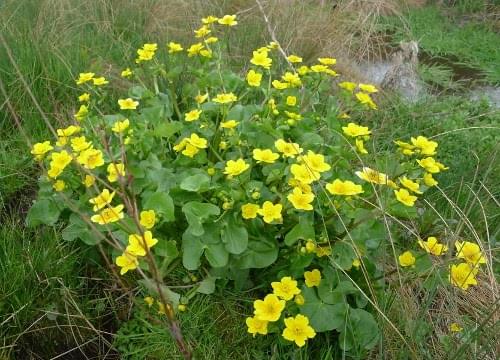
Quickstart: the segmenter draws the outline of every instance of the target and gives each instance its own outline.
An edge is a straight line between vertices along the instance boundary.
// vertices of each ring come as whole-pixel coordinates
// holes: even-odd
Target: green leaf
[[[316,290],[313,288],[304,287],[302,289],[302,295],[304,296],[305,302],[300,308],[300,312],[308,317],[312,327],[314,328],[316,332],[322,332],[336,329],[338,330],[344,327],[346,314],[348,310],[348,305],[343,302],[332,305],[324,302],[316,295]]]
[[[351,309],[348,314],[345,331],[341,331],[339,342],[341,348],[346,351],[350,350],[354,348],[361,350],[368,350],[372,348],[377,344],[380,334],[377,323],[372,315],[363,309]]]
[[[289,246],[294,245],[300,238],[305,240],[310,239],[314,239],[315,235],[313,223],[313,214],[309,215],[303,215],[299,217],[299,223],[294,226],[285,236],[285,244]]]
[[[184,213],[189,224],[189,228],[188,229],[193,235],[198,236],[202,235],[204,231],[202,224],[211,216],[216,216],[220,214],[220,209],[216,206],[212,204],[197,202],[198,201],[193,201],[185,204],[182,209]]]
[[[87,224],[81,219],[79,215],[75,214],[72,214],[69,219],[69,223],[66,227],[61,234],[63,239],[67,241],[73,241],[78,238],[83,232],[87,231]]]
[[[242,223],[236,221],[233,217],[229,217],[225,227],[223,228],[221,233],[222,237],[222,241],[225,243],[225,247],[228,252],[234,254],[240,254],[245,251],[248,245],[248,235],[247,231],[245,227]]]
[[[28,226],[31,227],[36,226],[41,224],[50,225],[54,225],[57,221],[59,217],[61,211],[54,201],[50,199],[42,199],[35,202],[30,209],[27,215],[26,221]]]
[[[251,240],[248,244],[248,248],[240,255],[238,257],[235,262],[238,268],[242,269],[259,268],[264,268],[272,264],[277,259],[278,255],[278,246],[276,240],[270,240],[263,238],[256,240]]]
[[[353,285],[351,281],[342,281],[335,286],[333,285],[333,281],[326,278],[322,280],[318,288],[318,294],[321,300],[329,304],[334,304],[346,301],[346,295],[354,294],[358,292],[357,288]]]
[[[182,242],[182,252],[183,257],[182,259],[184,267],[189,270],[196,270],[200,265],[200,259],[204,251],[205,246],[201,240],[197,237],[193,235],[188,231],[183,233]]]
[[[222,267],[227,265],[229,257],[229,254],[225,248],[224,243],[219,243],[217,244],[209,244],[205,245],[205,256],[212,267]]]
[[[333,245],[332,250],[332,254],[334,262],[336,265],[345,270],[351,269],[353,260],[357,257],[351,245],[345,241],[338,241]]]
[[[153,250],[156,255],[170,259],[175,259],[179,254],[179,252],[177,248],[176,243],[174,240],[165,240],[159,239],[158,243],[154,246]]]
[[[194,192],[200,192],[208,190],[210,182],[210,178],[208,175],[200,173],[184,178],[180,184],[180,188],[187,191]]]
[[[144,209],[153,210],[159,214],[163,215],[166,221],[172,221],[175,219],[174,208],[174,204],[172,199],[169,194],[162,192],[157,192],[153,193],[150,193],[143,195],[143,205]]]
[[[196,291],[199,293],[206,294],[208,295],[214,293],[215,289],[215,283],[217,278],[213,276],[210,275],[207,277],[202,281],[200,283]]]
[[[173,121],[171,122],[163,122],[156,126],[154,130],[154,134],[157,138],[158,137],[168,138],[172,136],[176,133],[183,129],[184,125],[179,121]]]

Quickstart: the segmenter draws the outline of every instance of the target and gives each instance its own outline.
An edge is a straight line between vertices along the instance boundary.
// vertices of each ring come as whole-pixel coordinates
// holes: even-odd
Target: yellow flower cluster
[[[354,94],[356,98],[359,103],[367,106],[368,108],[376,110],[377,106],[373,100],[370,95],[379,91],[374,85],[368,84],[361,84],[363,83],[358,84],[351,82],[346,81],[338,83],[338,86],[343,89],[352,94],[357,89],[359,90]]]
[[[146,256],[152,247],[158,243],[158,239],[154,238],[150,229],[155,225],[156,219],[156,215],[153,209],[140,212],[140,225],[147,230],[140,233],[130,234],[128,238],[128,244],[123,253],[115,259],[115,263],[120,267],[120,274],[122,275],[129,271],[137,268],[139,264],[138,258]]]
[[[273,293],[265,296],[263,300],[254,300],[254,316],[246,319],[248,330],[254,337],[258,334],[265,335],[268,333],[268,324],[271,322],[276,322],[280,319],[288,301],[294,299],[295,303],[300,306],[304,304],[304,298],[301,294],[297,281],[288,276],[284,276],[279,282],[272,282]],[[304,346],[307,340],[315,337],[316,333],[309,323],[309,319],[300,313],[295,316],[287,317],[283,320],[285,327],[282,333],[283,338],[294,343],[300,347]],[[316,269],[304,274],[306,286],[310,287],[314,286],[318,286],[321,279],[321,273]]]
[[[186,156],[191,158],[195,156],[201,149],[207,148],[208,144],[207,140],[203,138],[198,136],[196,133],[192,133],[189,138],[183,138],[178,144],[173,147],[173,150],[177,152],[182,152],[182,154]]]

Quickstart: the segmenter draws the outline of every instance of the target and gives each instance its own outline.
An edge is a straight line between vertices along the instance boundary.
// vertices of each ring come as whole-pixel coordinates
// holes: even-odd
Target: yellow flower
[[[124,69],[121,73],[121,77],[122,77],[126,78],[131,76],[133,73],[131,69],[129,68]]]
[[[237,25],[238,23],[236,20],[236,15],[226,15],[219,19],[218,18],[218,23],[222,25],[233,26]]]
[[[42,160],[47,152],[48,152],[54,149],[53,148],[50,144],[50,141],[45,141],[42,143],[38,143],[34,144],[32,148],[31,153],[35,158],[37,160]]]
[[[89,111],[87,106],[85,105],[81,105],[77,113],[74,114],[74,117],[79,121],[81,121],[88,115]]]
[[[141,211],[140,216],[140,223],[143,227],[147,229],[151,229],[155,225],[156,219],[156,215],[154,210],[144,210],[146,211]]]
[[[87,82],[91,81],[95,75],[94,73],[90,72],[86,73],[81,73],[80,72],[79,77],[76,81],[76,84],[79,85],[80,85]]]
[[[300,66],[297,71],[300,76],[302,76],[306,75],[309,71],[310,70],[308,66],[302,65],[304,66]]]
[[[287,96],[286,100],[286,104],[289,106],[295,106],[297,102],[297,98],[294,96]]]
[[[280,299],[274,294],[267,294],[263,300],[254,300],[254,314],[256,318],[262,321],[268,321],[272,322],[277,321],[280,317],[282,312],[285,307],[285,301]]]
[[[84,186],[87,188],[91,187],[95,182],[95,177],[91,175],[85,175],[83,182]]]
[[[195,43],[189,47],[187,51],[188,53],[188,57],[192,57],[198,54],[204,49],[204,45],[201,43]]]
[[[60,192],[64,190],[66,186],[66,183],[62,180],[57,180],[53,185],[53,187],[55,191]]]
[[[221,122],[220,127],[223,128],[228,129],[232,129],[236,127],[236,126],[240,123],[234,120],[229,120],[225,122]]]
[[[275,220],[279,222],[283,221],[282,220],[282,216],[281,214],[282,210],[282,206],[283,205],[279,204],[274,205],[273,203],[269,201],[265,201],[261,208],[258,210],[258,214],[262,216],[264,221],[265,222],[270,224],[271,223]]]
[[[400,151],[405,155],[410,156],[408,155],[413,155],[415,151],[414,150],[415,147],[411,144],[399,140],[395,140],[397,141],[393,141],[398,145]]]
[[[454,322],[450,324],[449,328],[451,332],[459,332],[463,331],[463,329],[459,324]]]
[[[136,59],[136,63],[139,63],[143,61],[151,61],[154,56],[157,49],[157,44],[155,43],[146,43],[148,44],[144,44],[142,48],[137,50],[138,58]]]
[[[305,165],[304,165],[295,164],[291,165],[290,170],[295,180],[305,184],[311,184],[311,183],[320,179],[320,173],[312,170]]]
[[[201,104],[205,102],[208,98],[208,93],[204,93],[206,94],[201,95],[203,94],[197,94],[199,95],[195,96],[195,101],[199,104]]]
[[[412,195],[408,192],[408,190],[402,188],[402,189],[397,190],[393,190],[397,200],[406,206],[410,207],[414,206],[414,204],[417,199],[417,197]]]
[[[435,237],[428,237],[427,241],[425,241],[419,240],[418,242],[419,246],[427,252],[433,255],[437,256],[444,255],[444,253],[449,249],[446,245],[439,243],[437,238]]]
[[[152,297],[148,296],[144,298],[144,302],[150,307],[154,304],[154,299]]]
[[[183,48],[180,43],[170,42],[168,44],[168,53],[171,54],[178,52],[180,52],[184,49]]]
[[[93,169],[100,166],[104,165],[104,161],[102,152],[99,150],[93,148],[89,148],[81,152],[77,158],[78,163],[82,165],[86,168],[89,169]]]
[[[318,60],[321,64],[326,65],[335,65],[336,63],[336,59],[332,58],[318,58]]]
[[[282,139],[277,139],[274,144],[277,150],[281,153],[283,153],[284,158],[285,157],[290,157],[294,158],[297,155],[301,154],[304,150],[296,143],[291,143],[287,142]]]
[[[194,30],[195,36],[196,38],[200,38],[205,36],[212,32],[211,31],[208,27],[209,26],[204,25],[203,26],[196,30]]]
[[[262,74],[254,71],[255,70],[249,70],[246,77],[247,82],[249,85],[250,86],[256,87],[260,86],[262,78]]]
[[[69,155],[67,151],[63,150],[60,152],[53,152],[51,156],[51,158],[50,167],[60,169],[59,175],[72,160],[72,157]],[[53,177],[50,174],[49,172],[49,176],[49,177]],[[55,175],[54,178],[56,177]]]
[[[312,240],[308,240],[305,245],[305,248],[308,253],[312,253],[316,251],[316,245]]]
[[[368,127],[361,126],[351,122],[345,127],[342,127],[343,132],[348,136],[353,137],[363,136],[367,136],[371,134],[371,132]]]
[[[122,121],[117,121],[113,124],[112,131],[116,133],[121,133],[123,132],[129,127],[130,123],[128,119],[126,119]]]
[[[317,269],[313,269],[315,270],[303,272],[305,273],[304,274],[305,282],[306,286],[310,288],[316,286],[317,288],[320,284],[321,280],[321,272]]]
[[[366,84],[360,83],[359,86],[360,90],[364,91],[366,93],[371,94],[369,93],[374,93],[378,92],[378,90],[374,85],[370,84]]]
[[[428,140],[426,137],[422,136],[418,136],[417,138],[412,137],[411,140],[412,143],[415,147],[420,149],[420,154],[428,156],[432,156],[436,154],[436,148],[438,147],[438,143],[433,141]]]
[[[91,142],[87,142],[85,136],[81,136],[79,137],[75,137],[71,139],[71,146],[74,152],[79,152],[83,151],[89,148],[92,144]]]
[[[189,143],[187,143],[185,148],[182,152],[182,154],[191,158],[193,157],[199,152],[199,148],[196,147]]]
[[[256,334],[266,335],[268,333],[267,324],[268,326],[268,321],[262,320],[260,320],[256,317],[247,317],[246,320],[246,324],[248,328],[247,331],[255,337]]]
[[[274,294],[282,299],[287,301],[292,299],[296,295],[300,293],[300,289],[297,286],[297,281],[288,276],[282,278],[279,282],[272,282],[271,285],[273,289]]]
[[[133,234],[129,235],[128,241],[129,241],[126,251],[127,252],[135,256],[145,256],[148,250],[158,243],[158,241],[155,237],[154,239],[151,231],[145,231],[143,235],[137,234]]]
[[[207,148],[207,140],[198,136],[196,133],[192,133],[188,139],[187,137],[187,142],[193,146],[199,149]]]
[[[263,163],[261,162],[273,164],[279,157],[279,154],[272,152],[272,150],[268,149],[263,149],[265,150],[259,149],[254,149],[253,152],[253,158],[258,161],[256,162],[259,163]]]
[[[326,187],[327,191],[333,195],[351,196],[360,194],[364,192],[361,185],[356,184],[350,180],[343,181],[339,179],[336,179],[332,182],[327,184]]]
[[[285,110],[285,114],[289,117],[287,118],[298,121],[302,120],[302,116],[301,115],[294,112],[286,111]]]
[[[295,187],[292,193],[287,196],[287,199],[291,202],[295,209],[303,210],[308,211],[313,210],[313,206],[311,204],[315,197],[315,195],[311,193],[303,193],[301,189],[299,187]]]
[[[292,54],[287,57],[288,61],[290,61],[292,63],[301,63],[303,61],[302,57],[297,56]]]
[[[416,162],[428,172],[432,174],[434,173],[438,173],[440,172],[440,168],[437,164],[437,162],[434,158],[430,157],[429,157],[419,160]]]
[[[93,78],[93,84],[97,86],[100,86],[105,85],[109,83],[110,82],[106,80],[105,77],[100,77],[96,78]]]
[[[330,246],[326,245],[327,246],[318,246],[316,249],[316,255],[319,257],[329,256],[332,254],[332,250]]]
[[[361,263],[359,258],[357,258],[353,260],[352,265],[353,266],[357,269],[361,266]]]
[[[368,154],[368,152],[364,146],[364,143],[362,139],[356,138],[355,140],[355,144],[357,151],[361,154]]]
[[[422,193],[419,189],[419,184],[404,176],[405,177],[403,177],[399,179],[401,184],[406,188],[417,194],[422,194]]]
[[[95,197],[90,199],[89,202],[94,205],[93,207],[93,211],[97,211],[103,208],[107,205],[111,203],[115,194],[115,192],[110,193],[108,189],[104,189],[99,195]]]
[[[237,101],[237,96],[231,92],[229,93],[225,93],[217,94],[217,95],[213,100],[213,102],[224,104],[232,102]]]
[[[131,254],[124,252],[123,254],[117,257],[115,261],[116,265],[120,267],[120,274],[123,275],[129,271],[129,270],[133,270],[137,268],[138,264],[138,261],[136,257]]]
[[[248,203],[241,206],[242,217],[245,219],[252,219],[257,217],[258,212],[260,208],[258,205],[250,203]]]
[[[477,285],[477,282],[475,278],[478,272],[478,268],[470,266],[468,263],[461,263],[457,265],[452,265],[450,268],[449,280],[451,284],[460,288],[463,290],[467,290],[470,285]]]
[[[219,19],[219,18],[209,15],[211,16],[208,16],[204,18],[202,18],[202,23],[205,24],[211,24],[218,21]]]
[[[228,175],[228,179],[239,175],[245,171],[249,168],[249,164],[248,164],[241,158],[237,160],[236,161],[232,160],[227,161],[224,171],[224,174]]]
[[[292,87],[296,87],[301,86],[302,83],[298,74],[290,72],[284,72],[286,73],[282,76],[282,80],[288,84]]]
[[[128,99],[119,99],[118,102],[119,105],[121,110],[135,110],[139,104],[139,102],[134,100],[130,98],[126,98]]]
[[[108,174],[107,179],[112,183],[117,181],[119,177],[124,177],[125,175],[125,167],[123,163],[119,163],[113,164],[115,163],[110,163],[107,168]]]
[[[215,37],[211,36],[213,37],[209,37],[205,39],[205,43],[208,44],[215,43],[219,40],[217,39],[219,38]]]
[[[297,305],[301,306],[302,305],[306,302],[305,301],[304,297],[300,294],[299,294],[294,297],[294,301]]]
[[[465,261],[473,266],[480,264],[485,264],[486,260],[481,251],[480,247],[475,243],[470,242],[466,241],[461,242],[456,240],[455,247],[457,251],[456,257],[459,258],[464,259]]]
[[[310,67],[311,71],[318,73],[325,72],[330,69],[328,67],[328,66],[322,64],[318,64]]]
[[[115,222],[118,221],[124,217],[123,211],[124,205],[120,204],[115,207],[107,208],[103,210],[98,214],[94,215],[91,217],[91,221],[99,224],[102,225]]]
[[[382,184],[384,185],[388,183],[388,178],[386,174],[378,172],[378,171],[371,169],[367,167],[363,167],[362,171],[358,171],[354,173],[360,178],[371,183]]]
[[[90,94],[88,93],[85,93],[81,94],[78,98],[79,102],[88,102],[90,99]]]
[[[314,338],[316,334],[313,328],[309,324],[309,319],[303,315],[299,314],[294,317],[296,318],[290,317],[286,318],[284,321],[286,327],[283,331],[282,335],[284,339],[295,342],[296,345],[300,347],[304,346],[307,339]]]
[[[290,85],[286,83],[278,80],[273,80],[272,82],[272,86],[278,90],[283,90],[288,88],[289,86]]]
[[[416,260],[411,251],[407,251],[403,253],[398,257],[399,261],[399,264],[403,267],[413,266],[414,265]]]
[[[190,122],[197,120],[198,120],[202,112],[202,110],[199,110],[195,109],[185,113],[185,121]]]
[[[324,161],[324,156],[321,154],[317,154],[310,150],[309,150],[307,154],[307,155],[302,156],[298,159],[302,162],[311,170],[315,172],[319,172],[320,173],[328,171],[331,169],[331,166]]]
[[[71,125],[64,129],[57,129],[57,135],[60,137],[68,137],[76,134],[80,132],[82,127],[78,126]]]
[[[253,51],[253,56],[251,60],[250,61],[253,65],[264,67],[262,68],[268,69],[271,67],[272,63],[272,59],[268,57],[268,56],[267,48],[265,52],[264,50],[258,51]]]
[[[377,108],[377,106],[373,101],[369,94],[363,93],[364,92],[359,92],[355,94],[356,97],[360,103],[366,105],[370,108],[376,110]]]
[[[338,86],[350,92],[353,92],[357,85],[355,83],[351,82],[342,82],[338,84]]]
[[[426,186],[431,187],[438,185],[438,183],[433,177],[431,173],[425,173],[423,177],[423,180]]]

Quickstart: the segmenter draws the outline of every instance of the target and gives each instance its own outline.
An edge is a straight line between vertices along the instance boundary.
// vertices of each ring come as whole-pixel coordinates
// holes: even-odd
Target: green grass
[[[42,358],[50,358],[90,341],[83,349],[89,353],[102,355],[112,342],[124,359],[154,359],[175,358],[176,349],[164,327],[147,320],[150,313],[137,296],[135,305],[117,289],[111,288],[111,281],[101,267],[98,255],[78,245],[63,243],[56,228],[24,229],[24,214],[35,194],[38,170],[31,158],[26,140],[16,127],[0,94],[0,325],[0,353],[8,351],[17,337],[17,358],[27,358],[30,351]],[[119,71],[133,61],[134,49],[146,41],[157,41],[162,45],[170,35],[181,40],[191,34],[191,26],[208,7],[215,9],[213,1],[208,5],[196,2],[178,11],[183,16],[163,18],[159,15],[172,13],[171,9],[153,6],[153,1],[120,1],[120,6],[93,6],[83,1],[76,5],[65,2],[19,1],[9,0],[0,5],[0,31],[4,34],[20,71],[51,124],[57,127],[67,124],[76,106],[75,73],[86,70],[98,72],[116,80]],[[390,140],[424,134],[429,136],[438,135],[440,159],[451,169],[439,176],[440,186],[459,207],[466,210],[466,216],[484,240],[497,248],[500,222],[496,200],[500,195],[498,172],[499,131],[500,115],[484,103],[472,102],[460,97],[441,97],[410,104],[396,100],[385,102],[370,120],[377,141],[394,150]],[[209,296],[198,295],[190,302],[187,312],[180,315],[183,330],[199,358],[214,359],[339,359],[349,357],[337,350],[336,336],[318,336],[300,351],[274,335],[253,339],[246,331],[244,320],[251,312],[251,302],[259,294],[225,292]],[[487,24],[472,23],[459,27],[433,7],[411,11],[408,20],[413,38],[419,39],[424,50],[436,56],[452,56],[487,73],[489,81],[499,83],[499,39]],[[452,294],[418,293],[421,289],[417,287],[417,294],[407,294],[393,288],[380,300],[389,317],[424,358],[431,358],[446,341],[455,344],[455,339],[444,338],[443,342],[429,346],[444,333],[445,323],[430,327],[420,317],[439,301],[452,299]],[[51,134],[0,43],[0,78],[8,92],[10,102],[21,120],[23,128],[31,141],[49,138]],[[251,19],[233,34],[231,50],[236,64],[246,60],[241,57],[263,41],[262,29]],[[459,234],[470,235],[471,231],[457,216],[453,207],[440,193],[434,192],[428,199],[436,202],[438,211]],[[383,342],[372,358],[394,354],[393,358],[406,358],[400,340],[387,325]],[[465,355],[475,347],[478,336],[487,343],[496,330],[485,326],[465,343]],[[89,323],[103,331],[117,332],[116,340],[88,329]],[[237,8],[240,2],[221,1],[227,11]],[[443,71],[440,84],[451,85],[449,73]],[[73,325],[77,335],[55,325]],[[313,55],[317,50],[313,41],[306,46]],[[466,318],[471,328],[481,318]],[[414,313],[407,311],[410,304],[418,309]],[[454,314],[446,313],[442,316],[451,320]],[[47,316],[55,310],[62,315]]]
[[[418,40],[420,49],[437,59],[433,62],[439,62],[439,58],[443,58],[453,66],[457,67],[464,66],[481,71],[490,83],[496,84],[500,83],[500,69],[498,65],[500,61],[500,38],[494,27],[494,21],[478,18],[467,19],[462,25],[460,15],[452,9],[442,9],[435,6],[429,6],[410,10],[406,15],[407,28],[400,25],[399,18],[394,20],[392,29],[395,33],[394,40],[399,41]]]

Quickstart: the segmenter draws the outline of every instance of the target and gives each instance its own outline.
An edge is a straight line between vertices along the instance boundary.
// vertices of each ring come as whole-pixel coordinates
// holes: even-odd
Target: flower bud
[[[304,297],[300,294],[299,294],[295,296],[294,300],[297,305],[299,305],[299,306],[304,304],[305,302],[305,301]]]

